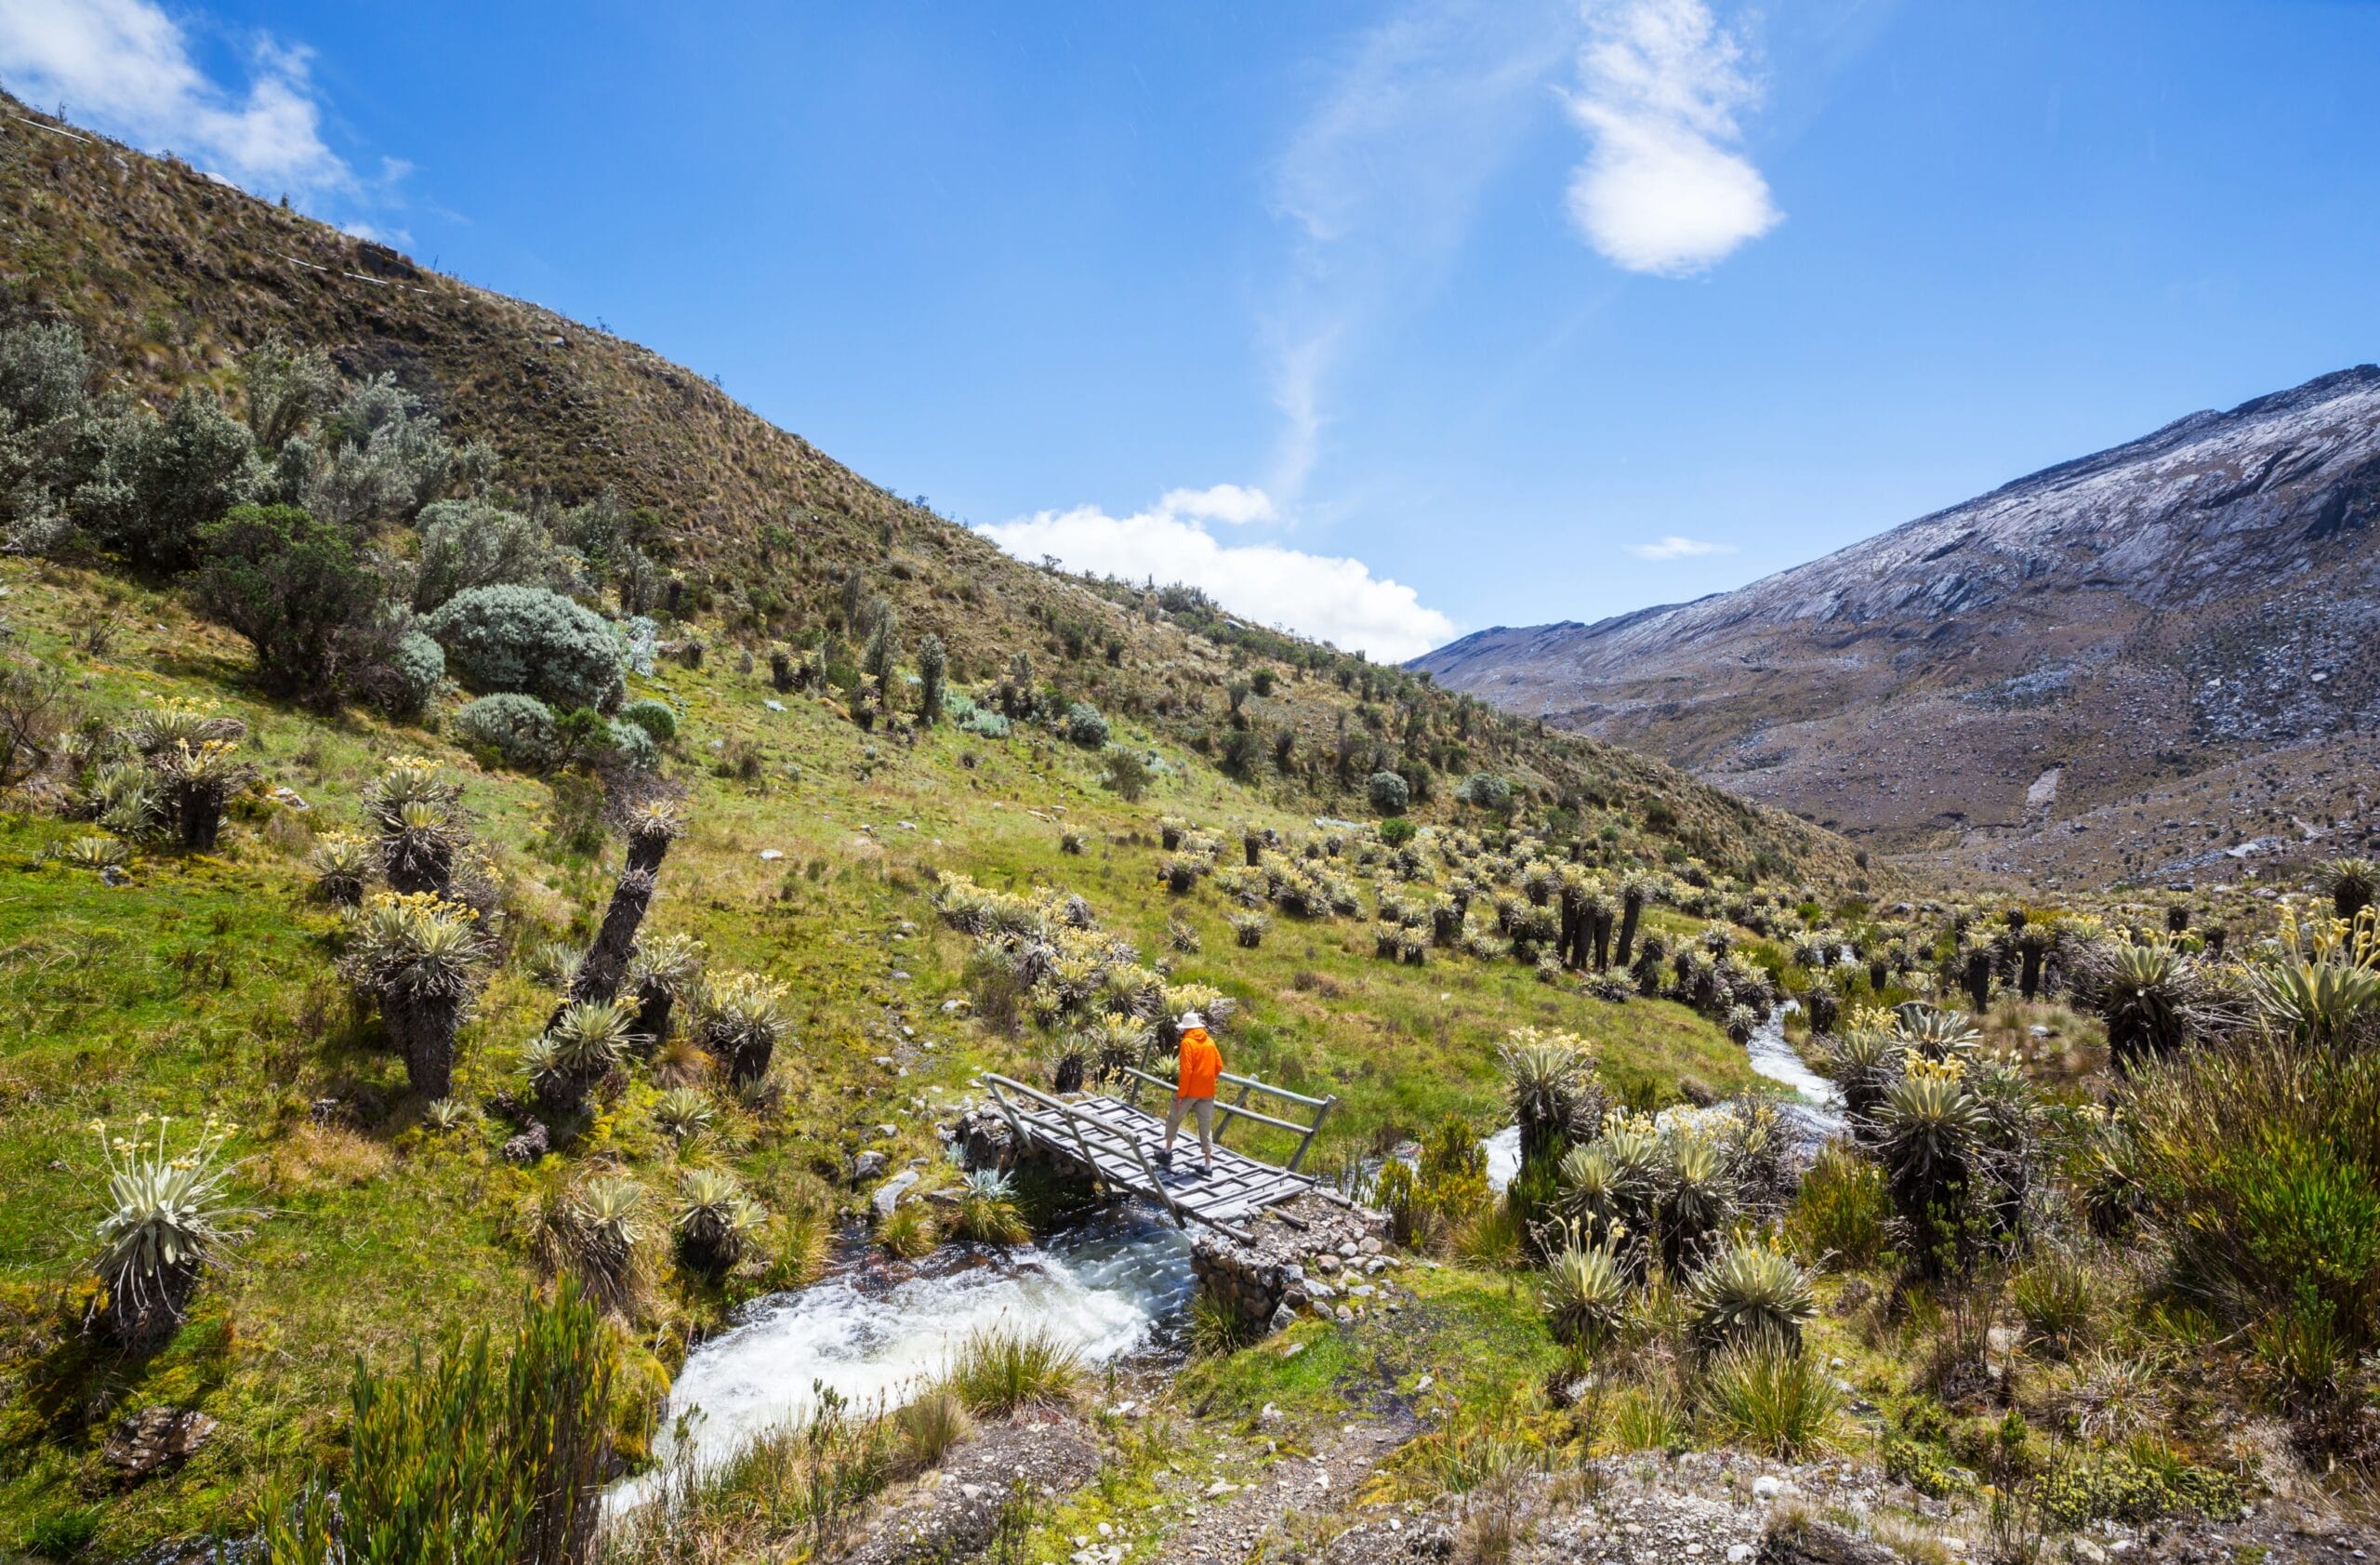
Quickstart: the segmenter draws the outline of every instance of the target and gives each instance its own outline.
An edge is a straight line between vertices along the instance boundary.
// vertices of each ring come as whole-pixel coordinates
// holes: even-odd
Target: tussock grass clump
[[[933,1467],[954,1447],[973,1434],[973,1420],[964,1401],[946,1386],[929,1388],[894,1414],[907,1461],[919,1467]]]
[[[686,1446],[658,1478],[652,1499],[607,1521],[601,1545],[605,1565],[715,1565],[718,1561],[753,1559],[816,1559],[830,1557],[848,1540],[872,1495],[919,1464],[900,1420],[873,1408],[853,1409],[841,1395],[823,1386],[807,1417],[757,1434],[721,1461],[700,1462]]]
[[[1726,1347],[1712,1359],[1703,1376],[1700,1401],[1706,1418],[1720,1439],[1783,1460],[1799,1460],[1830,1445],[1838,1426],[1842,1398],[1817,1350],[1794,1346],[1776,1338],[1758,1335]]]
[[[1029,1404],[1066,1400],[1080,1384],[1083,1369],[1078,1354],[1043,1326],[1002,1323],[972,1331],[955,1349],[941,1384],[958,1397],[970,1412],[981,1416],[1007,1414]]]
[[[897,1206],[893,1212],[879,1220],[874,1230],[874,1241],[889,1253],[903,1259],[919,1259],[932,1252],[941,1237],[933,1216],[922,1202],[909,1201]]]

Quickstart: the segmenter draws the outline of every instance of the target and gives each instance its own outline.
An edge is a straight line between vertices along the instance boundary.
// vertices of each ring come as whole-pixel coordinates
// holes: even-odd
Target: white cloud
[[[1571,218],[1593,249],[1625,270],[1673,277],[1704,270],[1783,220],[1762,175],[1734,146],[1740,139],[1736,114],[1757,99],[1757,89],[1741,67],[1743,49],[1734,35],[1717,25],[1703,0],[1590,0],[1586,12],[1592,36],[1580,54],[1578,88],[1568,100],[1572,115],[1593,145],[1574,175],[1567,196]]]
[[[1170,515],[1202,521],[1216,521],[1236,525],[1276,520],[1277,511],[1271,497],[1262,489],[1223,483],[1202,490],[1177,489],[1169,491],[1160,498],[1157,511]]]
[[[354,183],[350,170],[324,142],[306,51],[260,38],[249,50],[250,78],[243,94],[210,80],[193,60],[181,27],[149,0],[0,0],[0,75],[19,97],[46,108],[62,103],[68,115],[149,149],[167,149],[262,194],[349,190]]]
[[[1700,540],[1672,535],[1651,542],[1626,545],[1627,552],[1641,560],[1661,562],[1734,553],[1738,550],[1734,544]]]
[[[1227,484],[1202,491],[1173,490],[1151,510],[1118,518],[1089,505],[1064,511],[1046,511],[981,530],[1011,553],[1032,562],[1052,556],[1076,571],[1198,587],[1234,614],[1366,653],[1382,662],[1402,661],[1452,639],[1456,627],[1446,615],[1421,605],[1413,588],[1374,575],[1357,559],[1321,556],[1269,544],[1223,545],[1200,522],[1270,519],[1273,504],[1263,491]]]

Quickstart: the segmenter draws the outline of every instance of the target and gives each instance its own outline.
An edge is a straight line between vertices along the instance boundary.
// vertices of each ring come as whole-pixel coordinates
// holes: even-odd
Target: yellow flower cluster
[[[1908,1061],[1905,1073],[1911,1080],[1937,1080],[1954,1083],[1962,1080],[1966,1070],[1966,1063],[1964,1057],[1954,1055],[1939,1060],[1932,1060],[1913,1054]]]

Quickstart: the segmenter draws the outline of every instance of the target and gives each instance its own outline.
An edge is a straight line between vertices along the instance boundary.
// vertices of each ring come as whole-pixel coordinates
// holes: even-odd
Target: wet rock
[[[915,1170],[906,1170],[886,1181],[877,1188],[871,1197],[871,1206],[879,1218],[889,1217],[894,1211],[902,1196],[918,1182],[919,1175]]]

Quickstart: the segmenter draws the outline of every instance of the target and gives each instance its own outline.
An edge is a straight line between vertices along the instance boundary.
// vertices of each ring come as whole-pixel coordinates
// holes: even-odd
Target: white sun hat
[[[1195,1028],[1203,1028],[1206,1025],[1203,1017],[1198,1012],[1192,1010],[1184,1013],[1177,1023],[1178,1028],[1184,1030]]]

